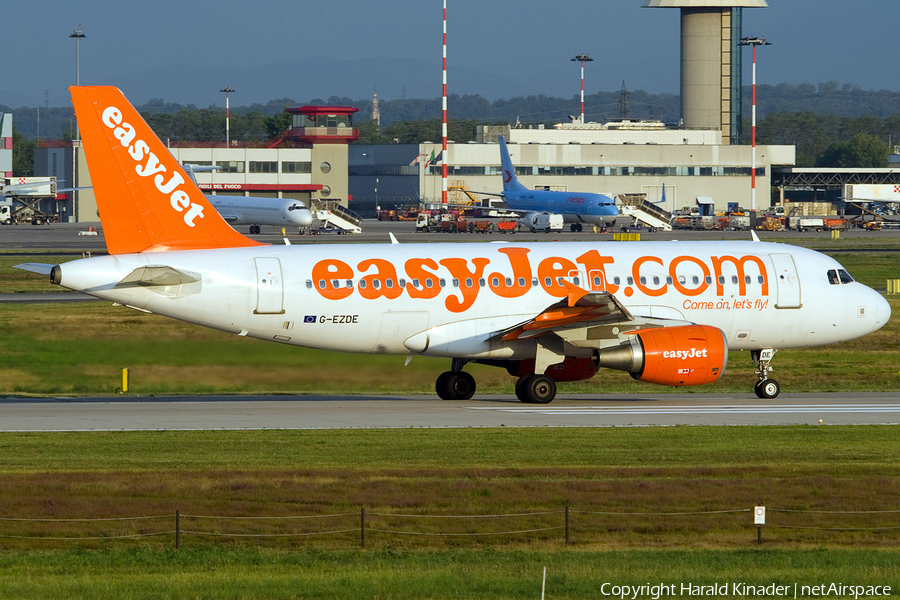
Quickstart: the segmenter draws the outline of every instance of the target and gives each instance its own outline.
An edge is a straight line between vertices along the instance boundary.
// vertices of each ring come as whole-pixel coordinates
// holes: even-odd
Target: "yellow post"
[[[128,393],[128,376],[129,368],[122,368],[122,382],[121,389],[122,393]]]
[[[286,234],[286,228],[284,227],[282,227],[282,236],[285,236]]]
[[[831,238],[834,239],[839,239],[840,237],[840,231],[838,230],[831,230]]]

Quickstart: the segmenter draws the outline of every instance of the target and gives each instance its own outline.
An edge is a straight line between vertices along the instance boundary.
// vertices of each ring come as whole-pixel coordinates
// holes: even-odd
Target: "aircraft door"
[[[794,308],[798,308],[802,307],[801,300],[800,282],[793,258],[789,253],[772,253],[770,258],[774,266],[774,274],[776,282],[777,298],[775,305],[776,309]]]
[[[257,278],[257,307],[253,314],[283,314],[283,286],[282,273],[279,259],[272,257],[260,257],[255,259]]]

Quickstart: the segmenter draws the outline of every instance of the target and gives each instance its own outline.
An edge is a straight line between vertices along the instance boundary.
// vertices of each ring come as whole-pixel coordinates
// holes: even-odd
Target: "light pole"
[[[756,211],[756,47],[762,45],[772,45],[765,38],[755,37],[745,37],[740,40],[740,45],[745,46],[752,46],[752,100],[751,125],[751,211]]]
[[[582,125],[584,122],[584,63],[594,61],[586,54],[580,54],[569,60],[573,61],[580,62],[581,74],[581,112],[580,116]]]
[[[86,37],[83,32],[80,24],[78,29],[76,29],[69,37],[75,39],[76,45],[76,76],[75,85],[80,87],[80,40]],[[75,141],[79,140],[80,138],[78,125],[76,119]]]
[[[227,86],[219,91],[226,93],[226,147],[230,147],[230,117],[229,94],[236,91],[235,90]]]

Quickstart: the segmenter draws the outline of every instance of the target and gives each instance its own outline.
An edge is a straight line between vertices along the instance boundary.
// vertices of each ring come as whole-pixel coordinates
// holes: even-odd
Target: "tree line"
[[[757,144],[796,145],[796,165],[802,167],[884,167],[894,144],[900,144],[900,92],[863,90],[858,87],[830,82],[822,84],[780,84],[776,86],[757,86]],[[361,131],[358,143],[373,144],[437,142],[441,139],[440,99],[401,99],[380,101],[381,127],[371,120],[372,101],[333,96],[301,103],[288,98],[231,109],[229,139],[262,145],[291,127],[291,117],[284,109],[305,104],[354,106],[360,108],[353,125]],[[457,142],[473,141],[478,124],[549,125],[565,121],[580,110],[578,97],[563,99],[539,95],[491,101],[477,95],[451,95],[449,102],[451,117],[448,123],[448,137]],[[137,108],[164,142],[220,142],[225,140],[225,110],[216,106],[201,108],[154,99]],[[585,96],[585,116],[588,121],[603,122],[617,118],[656,119],[676,125],[681,110],[678,95],[621,91],[590,94]],[[34,139],[72,139],[76,125],[71,108],[10,108],[0,105],[0,111],[14,114],[14,172],[29,175]],[[743,143],[750,143],[750,119],[744,118]],[[744,105],[749,116],[749,88],[744,89]]]

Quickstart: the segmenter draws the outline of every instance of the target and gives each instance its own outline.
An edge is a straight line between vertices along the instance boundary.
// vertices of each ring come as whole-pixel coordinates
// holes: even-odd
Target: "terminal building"
[[[250,196],[296,198],[309,204],[315,200],[336,202],[346,206],[349,200],[348,179],[348,145],[359,137],[359,131],[352,126],[352,117],[359,109],[352,107],[328,106],[305,106],[285,109],[292,115],[292,127],[266,145],[211,143],[170,144],[169,148],[178,162],[219,169],[194,173],[199,187],[207,193]],[[40,142],[35,151],[35,172],[67,182],[65,187],[90,188],[90,177],[80,141]],[[60,214],[60,220],[76,222],[94,222],[100,219],[92,189],[80,189],[44,201],[46,211]]]

